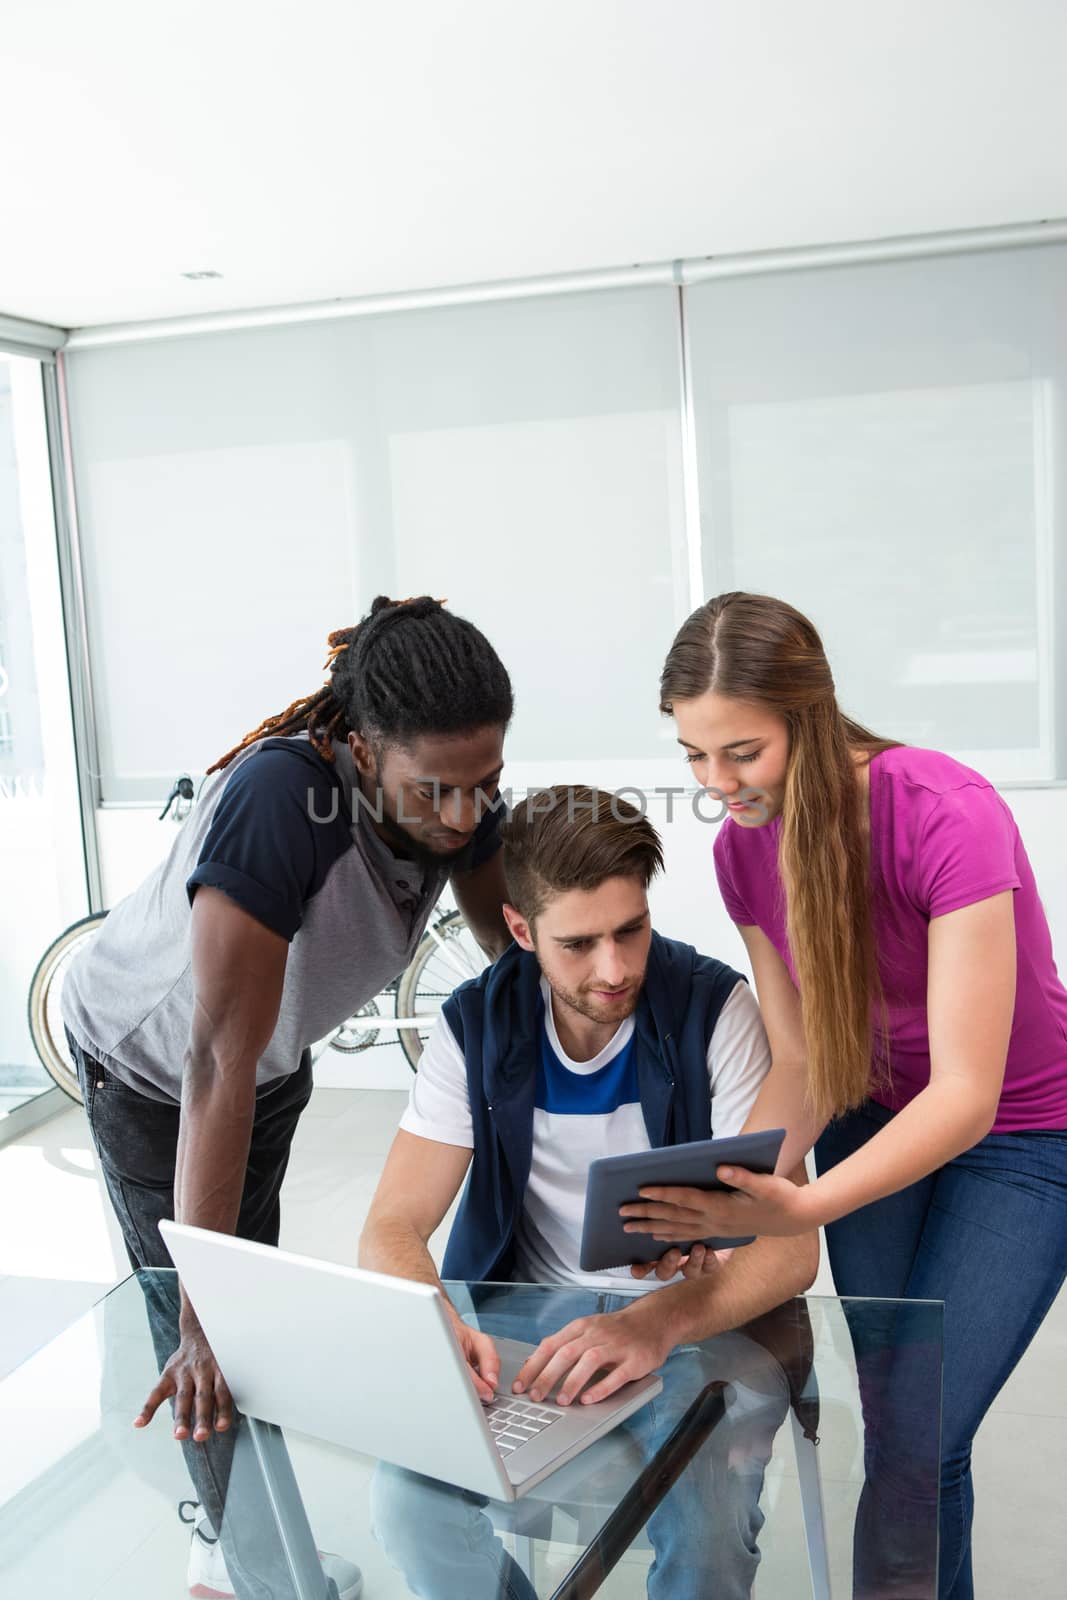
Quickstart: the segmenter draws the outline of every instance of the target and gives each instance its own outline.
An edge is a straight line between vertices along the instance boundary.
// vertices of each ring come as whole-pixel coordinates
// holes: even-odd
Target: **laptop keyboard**
[[[506,1457],[521,1445],[538,1436],[554,1422],[561,1419],[564,1413],[559,1410],[514,1398],[495,1402],[486,1409],[485,1415],[499,1453]]]

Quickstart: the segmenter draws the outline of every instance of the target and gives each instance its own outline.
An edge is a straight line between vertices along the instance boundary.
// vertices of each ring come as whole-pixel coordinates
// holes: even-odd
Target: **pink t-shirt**
[[[1018,958],[1015,1011],[995,1132],[1067,1128],[1067,991],[1058,977],[1047,923],[1024,846],[1010,809],[986,779],[943,754],[902,746],[875,756],[870,767],[872,910],[879,969],[888,1008],[892,1087],[877,1089],[876,1099],[897,1110],[928,1084],[930,1065],[926,1006],[928,925],[930,920],[1009,889],[1013,890]],[[759,828],[747,828],[727,818],[713,848],[717,875],[726,908],[736,924],[758,926],[779,952],[796,981],[785,929],[784,897],[778,870],[781,817]]]

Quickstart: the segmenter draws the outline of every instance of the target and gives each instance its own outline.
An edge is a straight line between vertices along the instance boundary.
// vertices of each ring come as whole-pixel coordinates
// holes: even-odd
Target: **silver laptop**
[[[663,1388],[655,1375],[628,1384],[604,1402],[563,1407],[511,1396],[511,1385],[533,1346],[506,1339],[495,1340],[502,1366],[496,1403],[483,1406],[473,1385],[440,1292],[432,1286],[319,1260],[165,1220],[159,1227],[238,1407],[249,1415],[367,1453],[434,1478],[502,1500],[516,1500],[640,1408]]]

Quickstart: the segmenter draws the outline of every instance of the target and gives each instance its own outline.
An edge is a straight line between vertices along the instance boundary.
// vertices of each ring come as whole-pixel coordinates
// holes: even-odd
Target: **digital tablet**
[[[773,1174],[786,1130],[775,1129],[596,1159],[589,1167],[579,1267],[584,1271],[598,1271],[657,1260],[670,1248],[679,1248],[686,1254],[696,1241],[716,1250],[750,1244],[756,1236],[739,1238],[711,1237],[701,1240],[671,1244],[655,1240],[651,1234],[625,1233],[619,1206],[640,1200],[639,1190],[650,1185],[687,1187],[732,1192],[731,1186],[718,1181],[715,1175],[718,1165],[731,1164],[761,1174]]]

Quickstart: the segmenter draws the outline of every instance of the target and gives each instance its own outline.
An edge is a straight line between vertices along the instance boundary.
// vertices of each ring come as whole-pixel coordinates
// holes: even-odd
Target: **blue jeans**
[[[635,1457],[631,1480],[673,1430],[692,1401],[713,1378],[728,1380],[733,1390],[726,1414],[648,1521],[647,1532],[656,1555],[647,1581],[652,1600],[748,1600],[759,1559],[757,1537],[764,1520],[758,1504],[775,1434],[789,1411],[789,1387],[783,1370],[766,1349],[739,1333],[726,1333],[702,1346],[683,1346],[674,1351],[662,1371],[664,1391],[612,1433],[629,1435]],[[414,1594],[435,1600],[535,1600],[535,1589],[504,1547],[485,1510],[486,1498],[384,1463],[377,1468],[371,1488],[371,1521],[375,1536]],[[534,1343],[578,1316],[620,1309],[629,1299],[577,1290],[570,1305],[532,1289],[526,1297],[517,1288],[501,1300],[502,1313],[495,1317],[483,1302],[477,1323],[484,1332]]]
[[[971,1531],[973,1517],[972,1444],[978,1426],[1033,1337],[1067,1276],[1067,1130],[993,1134],[925,1179],[892,1196],[862,1208],[826,1227],[827,1243],[836,1288],[839,1295],[942,1300],[944,1304],[943,1412],[940,1469],[940,1545],[938,1593],[941,1600],[972,1600]],[[855,1152],[889,1122],[894,1114],[873,1101],[830,1125],[815,1147],[816,1165],[821,1174]],[[880,1592],[871,1575],[880,1560],[869,1548],[876,1518],[865,1529],[862,1503],[856,1543],[856,1596]],[[873,1485],[871,1418],[867,1417],[868,1491]],[[857,1348],[862,1393],[864,1351]]]

